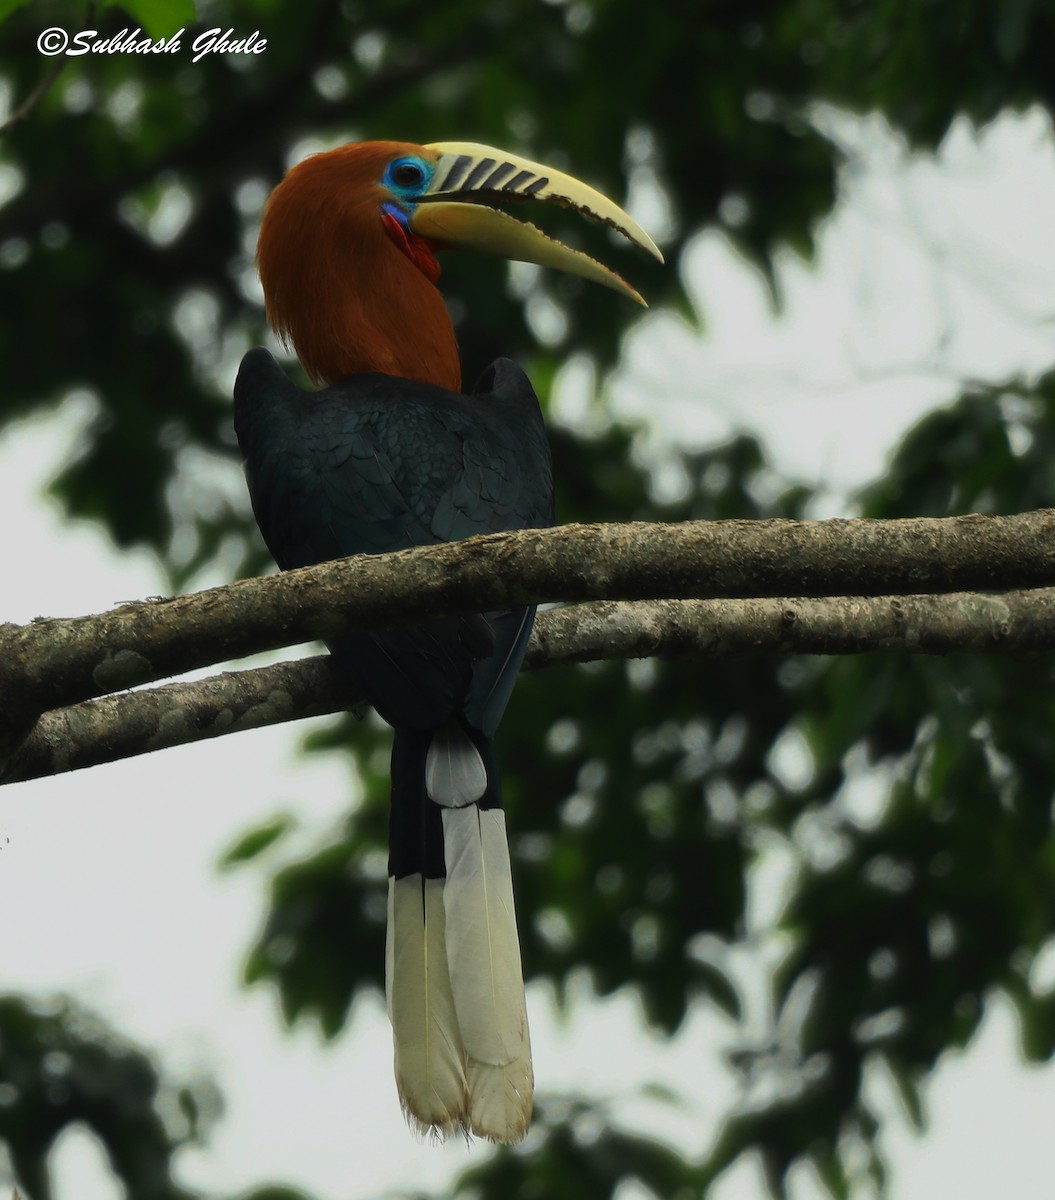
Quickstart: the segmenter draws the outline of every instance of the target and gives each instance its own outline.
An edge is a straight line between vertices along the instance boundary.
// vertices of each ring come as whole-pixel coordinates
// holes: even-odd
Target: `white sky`
[[[389,1030],[379,1001],[360,1004],[349,1032],[330,1048],[306,1030],[283,1035],[271,993],[237,988],[238,965],[262,914],[263,889],[253,869],[218,877],[213,864],[240,831],[281,809],[297,813],[302,849],[341,817],[351,785],[342,762],[297,756],[297,729],[261,731],[52,780],[0,789],[0,896],[3,991],[69,993],[159,1055],[168,1074],[201,1070],[215,1076],[229,1105],[209,1149],[180,1159],[186,1185],[230,1192],[280,1178],[326,1200],[354,1200],[403,1185],[432,1190],[486,1150],[418,1145],[402,1125],[391,1075]],[[610,407],[622,414],[647,414],[671,437],[701,444],[743,427],[757,430],[784,471],[824,487],[830,512],[879,471],[898,434],[928,406],[953,396],[957,377],[994,378],[1055,363],[1055,156],[1050,126],[1033,113],[977,138],[958,127],[937,161],[914,159],[876,123],[827,118],[851,153],[843,205],[824,229],[816,269],[788,255],[778,264],[786,310],[773,313],[759,275],[731,254],[719,234],[702,235],[689,255],[688,284],[706,324],[702,336],[663,312],[647,315],[632,334]],[[892,1161],[892,1192],[901,1200],[982,1200],[1011,1189],[1018,1200],[1047,1200],[1052,1191],[1049,1140],[1055,1121],[1055,1073],[1019,1065],[1013,1016],[998,1002],[969,1053],[950,1057],[926,1092],[933,1126],[924,1140],[911,1135],[878,1071],[868,1087],[891,1117],[883,1136]],[[727,1028],[704,1011],[672,1045],[646,1035],[629,996],[598,1003],[582,987],[570,1023],[558,1021],[544,989],[529,993],[539,1090],[583,1089],[611,1098],[618,1118],[696,1151],[735,1093],[720,1054]],[[161,579],[149,555],[119,555],[91,527],[67,525],[40,490],[76,437],[87,409],[73,400],[51,417],[17,424],[0,433],[0,509],[11,515],[0,533],[6,572],[0,620],[83,613],[158,592]],[[61,1145],[57,1200],[110,1200],[120,1194],[88,1138],[73,1136]],[[716,1200],[747,1200],[761,1195],[756,1167],[744,1162],[715,1191]],[[688,1097],[681,1109],[633,1098],[642,1082],[666,1083]],[[560,395],[565,419],[588,420],[571,372]],[[823,1193],[806,1169],[793,1178],[793,1200],[812,1200]],[[618,1200],[635,1200],[641,1191],[628,1184]]]

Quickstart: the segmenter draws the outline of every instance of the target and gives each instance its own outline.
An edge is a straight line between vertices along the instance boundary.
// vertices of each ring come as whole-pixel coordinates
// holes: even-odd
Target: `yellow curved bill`
[[[565,173],[510,153],[476,143],[446,142],[425,146],[434,162],[432,178],[426,193],[418,201],[410,221],[414,231],[443,245],[482,252],[562,270],[607,286],[644,306],[645,302],[638,292],[614,272],[582,252],[567,247],[527,222],[522,222],[483,203],[533,199],[560,204],[615,229],[661,262],[664,258],[652,239],[624,210],[595,189]]]

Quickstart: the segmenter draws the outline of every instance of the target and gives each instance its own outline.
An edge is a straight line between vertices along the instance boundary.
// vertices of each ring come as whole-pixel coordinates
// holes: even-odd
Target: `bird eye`
[[[417,189],[425,182],[426,174],[423,165],[413,160],[400,160],[391,164],[387,173],[389,182],[397,188],[406,189]]]

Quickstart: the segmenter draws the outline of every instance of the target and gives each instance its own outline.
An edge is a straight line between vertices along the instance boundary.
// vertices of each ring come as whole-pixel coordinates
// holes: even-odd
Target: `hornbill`
[[[365,142],[315,154],[292,168],[269,198],[262,221],[257,258],[269,322],[322,391],[295,388],[266,349],[248,351],[235,384],[235,423],[256,519],[279,568],[288,569],[360,553],[373,553],[553,523],[550,457],[538,402],[524,371],[505,358],[487,368],[471,393],[463,394],[455,331],[436,285],[438,250],[469,249],[552,267],[592,279],[643,303],[634,289],[599,263],[485,203],[534,199],[562,204],[613,227],[659,258],[655,244],[625,212],[597,192],[563,173],[508,153],[471,143]],[[443,1137],[456,1129],[509,1144],[523,1138],[531,1116],[533,1077],[508,848],[492,739],[511,692],[531,633],[533,607],[332,638],[328,650],[393,729],[386,979],[399,1099],[411,1127]]]

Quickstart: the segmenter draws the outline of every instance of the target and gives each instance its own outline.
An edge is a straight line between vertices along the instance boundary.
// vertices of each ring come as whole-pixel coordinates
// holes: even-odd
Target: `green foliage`
[[[132,1195],[143,1200],[190,1200],[191,1194],[175,1184],[170,1176],[173,1152],[183,1141],[199,1139],[218,1113],[218,1101],[210,1086],[201,1084],[175,1092],[162,1086],[155,1065],[145,1054],[117,1039],[99,1020],[64,999],[33,1004],[17,997],[5,996],[0,1001],[0,1141],[5,1144],[18,1177],[34,1200],[49,1200],[51,1193],[47,1159],[51,1146],[64,1131],[81,1122],[102,1142],[114,1170]]]
[[[483,1165],[464,1172],[455,1195],[457,1199],[478,1195],[499,1195],[512,1200],[529,1200],[540,1195],[557,1200],[577,1200],[581,1197],[603,1200],[613,1197],[627,1180],[633,1180],[657,1200],[689,1200],[699,1194],[701,1173],[665,1147],[612,1125],[597,1103],[570,1096],[558,1103],[539,1104],[533,1123],[534,1152],[502,1151]]]
[[[694,316],[675,267],[690,237],[715,224],[764,271],[779,246],[810,253],[815,225],[831,208],[840,161],[810,119],[818,102],[883,113],[914,147],[933,148],[959,115],[981,124],[1005,109],[1052,103],[1052,6],[1023,0],[720,0],[644,10],[638,1],[394,0],[263,4],[205,4],[179,55],[91,55],[71,60],[29,116],[0,140],[8,197],[0,209],[0,289],[17,300],[0,324],[1,423],[84,388],[96,397],[97,415],[52,486],[71,516],[101,522],[120,546],[153,546],[179,586],[221,551],[250,572],[266,562],[245,502],[208,477],[194,490],[172,487],[190,460],[234,464],[228,393],[238,355],[265,335],[250,259],[263,196],[312,138],[386,137],[483,140],[565,166],[619,198],[625,183],[658,185],[669,208],[668,269],[639,261],[562,211],[537,215],[557,235],[606,259],[658,304]],[[793,1163],[809,1160],[833,1197],[851,1196],[860,1179],[886,1180],[861,1082],[869,1063],[884,1062],[917,1125],[925,1123],[924,1085],[945,1049],[968,1044],[995,989],[1008,994],[1020,1015],[1024,1053],[1038,1061],[1055,1052],[1055,994],[1037,983],[1032,966],[1055,932],[1055,843],[1051,826],[1053,687],[1047,660],[877,658],[598,665],[525,676],[500,737],[528,975],[565,996],[572,973],[584,969],[600,995],[632,988],[651,1026],[671,1034],[701,1002],[741,1019],[745,985],[728,951],[744,951],[750,887],[768,846],[781,845],[795,862],[775,936],[785,952],[769,978],[774,1026],[729,1056],[755,1102],[728,1119],[710,1152],[687,1157],[618,1127],[593,1096],[549,1099],[528,1142],[465,1173],[459,1195],[608,1197],[631,1176],[658,1196],[697,1195],[743,1154],[756,1152],[778,1197]],[[306,857],[273,870],[267,921],[246,965],[246,979],[278,989],[285,1018],[340,1033],[362,992],[382,986],[389,737],[378,722],[347,719],[313,746],[352,754],[363,796],[340,830]],[[142,1055],[111,1052],[106,1032],[10,999],[0,1002],[0,1080],[18,1088],[17,1104],[0,1104],[0,1129],[35,1200],[46,1199],[47,1149],[68,1121],[79,1117],[102,1137],[131,1196],[178,1196],[167,1172],[174,1142],[153,1113],[158,1077]],[[1055,375],[967,395],[911,432],[886,476],[859,497],[867,516],[1021,510],[1051,503],[1055,436]],[[776,479],[748,437],[678,461],[687,485],[677,501],[659,502],[626,428],[587,435],[553,431],[561,520],[802,516],[811,496]],[[541,276],[515,292],[496,263],[450,258],[444,277],[469,379],[500,353],[527,364],[542,395],[572,349],[611,369],[632,307],[576,280]],[[86,9],[52,0],[22,7],[1,1],[0,73],[19,104],[51,69],[33,46],[44,27],[79,28]],[[92,16],[104,36],[133,18],[153,35],[193,22],[187,0],[135,0]],[[266,54],[191,61],[190,40],[212,24],[267,36]],[[223,862],[259,870],[290,825],[282,816],[246,834]],[[295,1200],[295,1192],[271,1186],[243,1200]],[[791,777],[780,763],[792,745],[806,765]],[[61,1104],[48,1071],[65,1054]],[[540,305],[558,318],[542,330]]]
[[[146,33],[150,35],[156,40],[170,37],[183,27],[194,22],[196,18],[195,0],[120,0],[119,6],[134,18]]]
[[[0,0],[0,21],[4,20],[15,11],[30,2],[27,0]]]
[[[256,1189],[239,1197],[238,1200],[311,1200],[305,1194],[294,1189],[280,1186],[271,1186]]]

